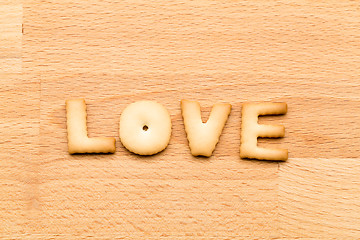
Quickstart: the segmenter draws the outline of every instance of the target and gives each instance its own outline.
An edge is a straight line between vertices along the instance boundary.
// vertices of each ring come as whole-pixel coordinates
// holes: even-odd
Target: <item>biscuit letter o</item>
[[[171,118],[166,108],[162,105],[154,101],[140,101],[128,105],[121,114],[119,130],[120,139],[125,148],[134,153],[141,155],[153,155],[165,149],[169,142],[171,134]]]
[[[257,137],[263,137],[274,138],[283,137],[285,134],[285,130],[284,126],[280,125],[268,125],[258,124],[258,115],[272,115],[285,114],[287,111],[287,103],[244,103],[242,109],[241,141],[240,152],[240,158],[249,158],[267,160],[272,160],[285,161],[288,157],[288,153],[287,149],[274,149],[262,148],[257,146]]]

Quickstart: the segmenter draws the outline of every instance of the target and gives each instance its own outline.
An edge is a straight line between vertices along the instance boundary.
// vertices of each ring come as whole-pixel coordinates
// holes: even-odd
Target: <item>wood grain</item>
[[[309,159],[293,159],[286,164],[281,164],[279,175],[279,220],[283,223],[280,227],[281,235],[303,237],[312,237],[320,239],[325,239],[330,236],[336,239],[355,239],[359,237],[359,226],[360,218],[357,213],[360,208],[359,201],[360,197],[359,186],[360,182],[358,178],[359,166],[360,168],[359,159],[325,158],[317,158]]]
[[[1,129],[0,144],[2,148],[0,166],[0,239],[312,239],[355,239],[360,237],[359,199],[360,125],[360,5],[355,1],[261,1],[224,0],[174,1],[112,1],[84,0],[14,1],[0,0],[0,43]],[[157,100],[170,111],[173,127],[170,143],[166,150],[152,157],[141,157],[128,152],[119,142],[118,127],[120,114],[127,105],[138,100]],[[289,148],[289,160],[283,163],[245,160],[239,158],[241,106],[246,101],[265,101],[286,102],[289,109],[287,115],[263,117],[259,122],[285,124],[286,137],[282,139],[259,139],[261,146]],[[189,150],[180,110],[180,99],[199,100],[205,120],[215,102],[228,102],[232,104],[232,111],[216,149],[210,158],[192,157]],[[117,153],[110,155],[69,155],[67,151],[65,113],[65,99],[77,97],[86,98],[89,135],[116,137]]]
[[[0,60],[0,74],[5,73],[21,73],[21,66],[22,68],[21,60],[22,26],[22,5],[18,3],[4,3],[0,2]]]

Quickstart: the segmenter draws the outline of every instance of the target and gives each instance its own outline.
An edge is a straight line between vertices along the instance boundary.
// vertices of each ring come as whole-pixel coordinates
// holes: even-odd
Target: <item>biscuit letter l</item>
[[[275,149],[261,148],[257,146],[257,137],[266,137],[273,138],[284,137],[285,133],[285,128],[281,125],[268,125],[258,124],[258,115],[272,115],[285,114],[287,111],[287,103],[246,103],[243,104],[242,113],[241,139],[240,154],[240,158],[248,158],[268,160],[276,160],[285,161],[288,157],[288,153],[287,149]]]
[[[87,136],[87,132],[86,117],[87,117],[85,99],[71,99],[66,101],[67,122],[68,144],[68,150],[70,154],[79,153],[115,153],[115,138],[111,137],[102,137],[90,138]]]

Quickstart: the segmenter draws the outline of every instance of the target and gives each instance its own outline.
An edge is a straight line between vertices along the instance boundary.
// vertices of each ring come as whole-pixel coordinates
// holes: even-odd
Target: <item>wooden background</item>
[[[189,239],[360,239],[360,6],[359,1],[293,1],[187,0],[175,1],[63,0],[31,1],[0,0],[0,238],[9,239]],[[170,111],[173,125],[171,141],[167,149],[152,157],[140,157],[126,151],[118,139],[118,120],[123,109],[129,104],[139,100],[157,100]],[[239,157],[241,106],[246,101],[285,101],[289,107],[287,116],[262,117],[261,122],[276,122],[286,126],[286,137],[278,140],[260,140],[259,145],[289,148],[289,160],[283,163],[243,160]],[[206,119],[214,102],[230,102],[233,108],[215,152],[210,159],[191,157],[180,112],[180,102],[182,98],[200,101]],[[65,99],[81,96],[87,100],[89,136],[116,136],[117,152],[112,155],[67,155]]]

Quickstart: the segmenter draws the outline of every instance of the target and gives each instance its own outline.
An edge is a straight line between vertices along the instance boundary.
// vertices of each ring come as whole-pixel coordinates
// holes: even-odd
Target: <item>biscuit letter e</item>
[[[71,99],[66,101],[67,122],[68,144],[68,150],[70,154],[79,153],[115,153],[115,138],[111,137],[102,137],[90,138],[87,136],[87,132],[86,117],[87,117],[85,99]]]
[[[281,125],[268,125],[258,124],[258,115],[274,115],[285,114],[287,111],[287,103],[246,103],[243,104],[242,113],[241,139],[240,154],[240,158],[248,158],[268,160],[272,160],[285,161],[288,157],[288,153],[287,149],[275,149],[261,148],[257,146],[257,138],[260,137],[276,138],[280,137],[284,137],[285,133],[285,128]]]

